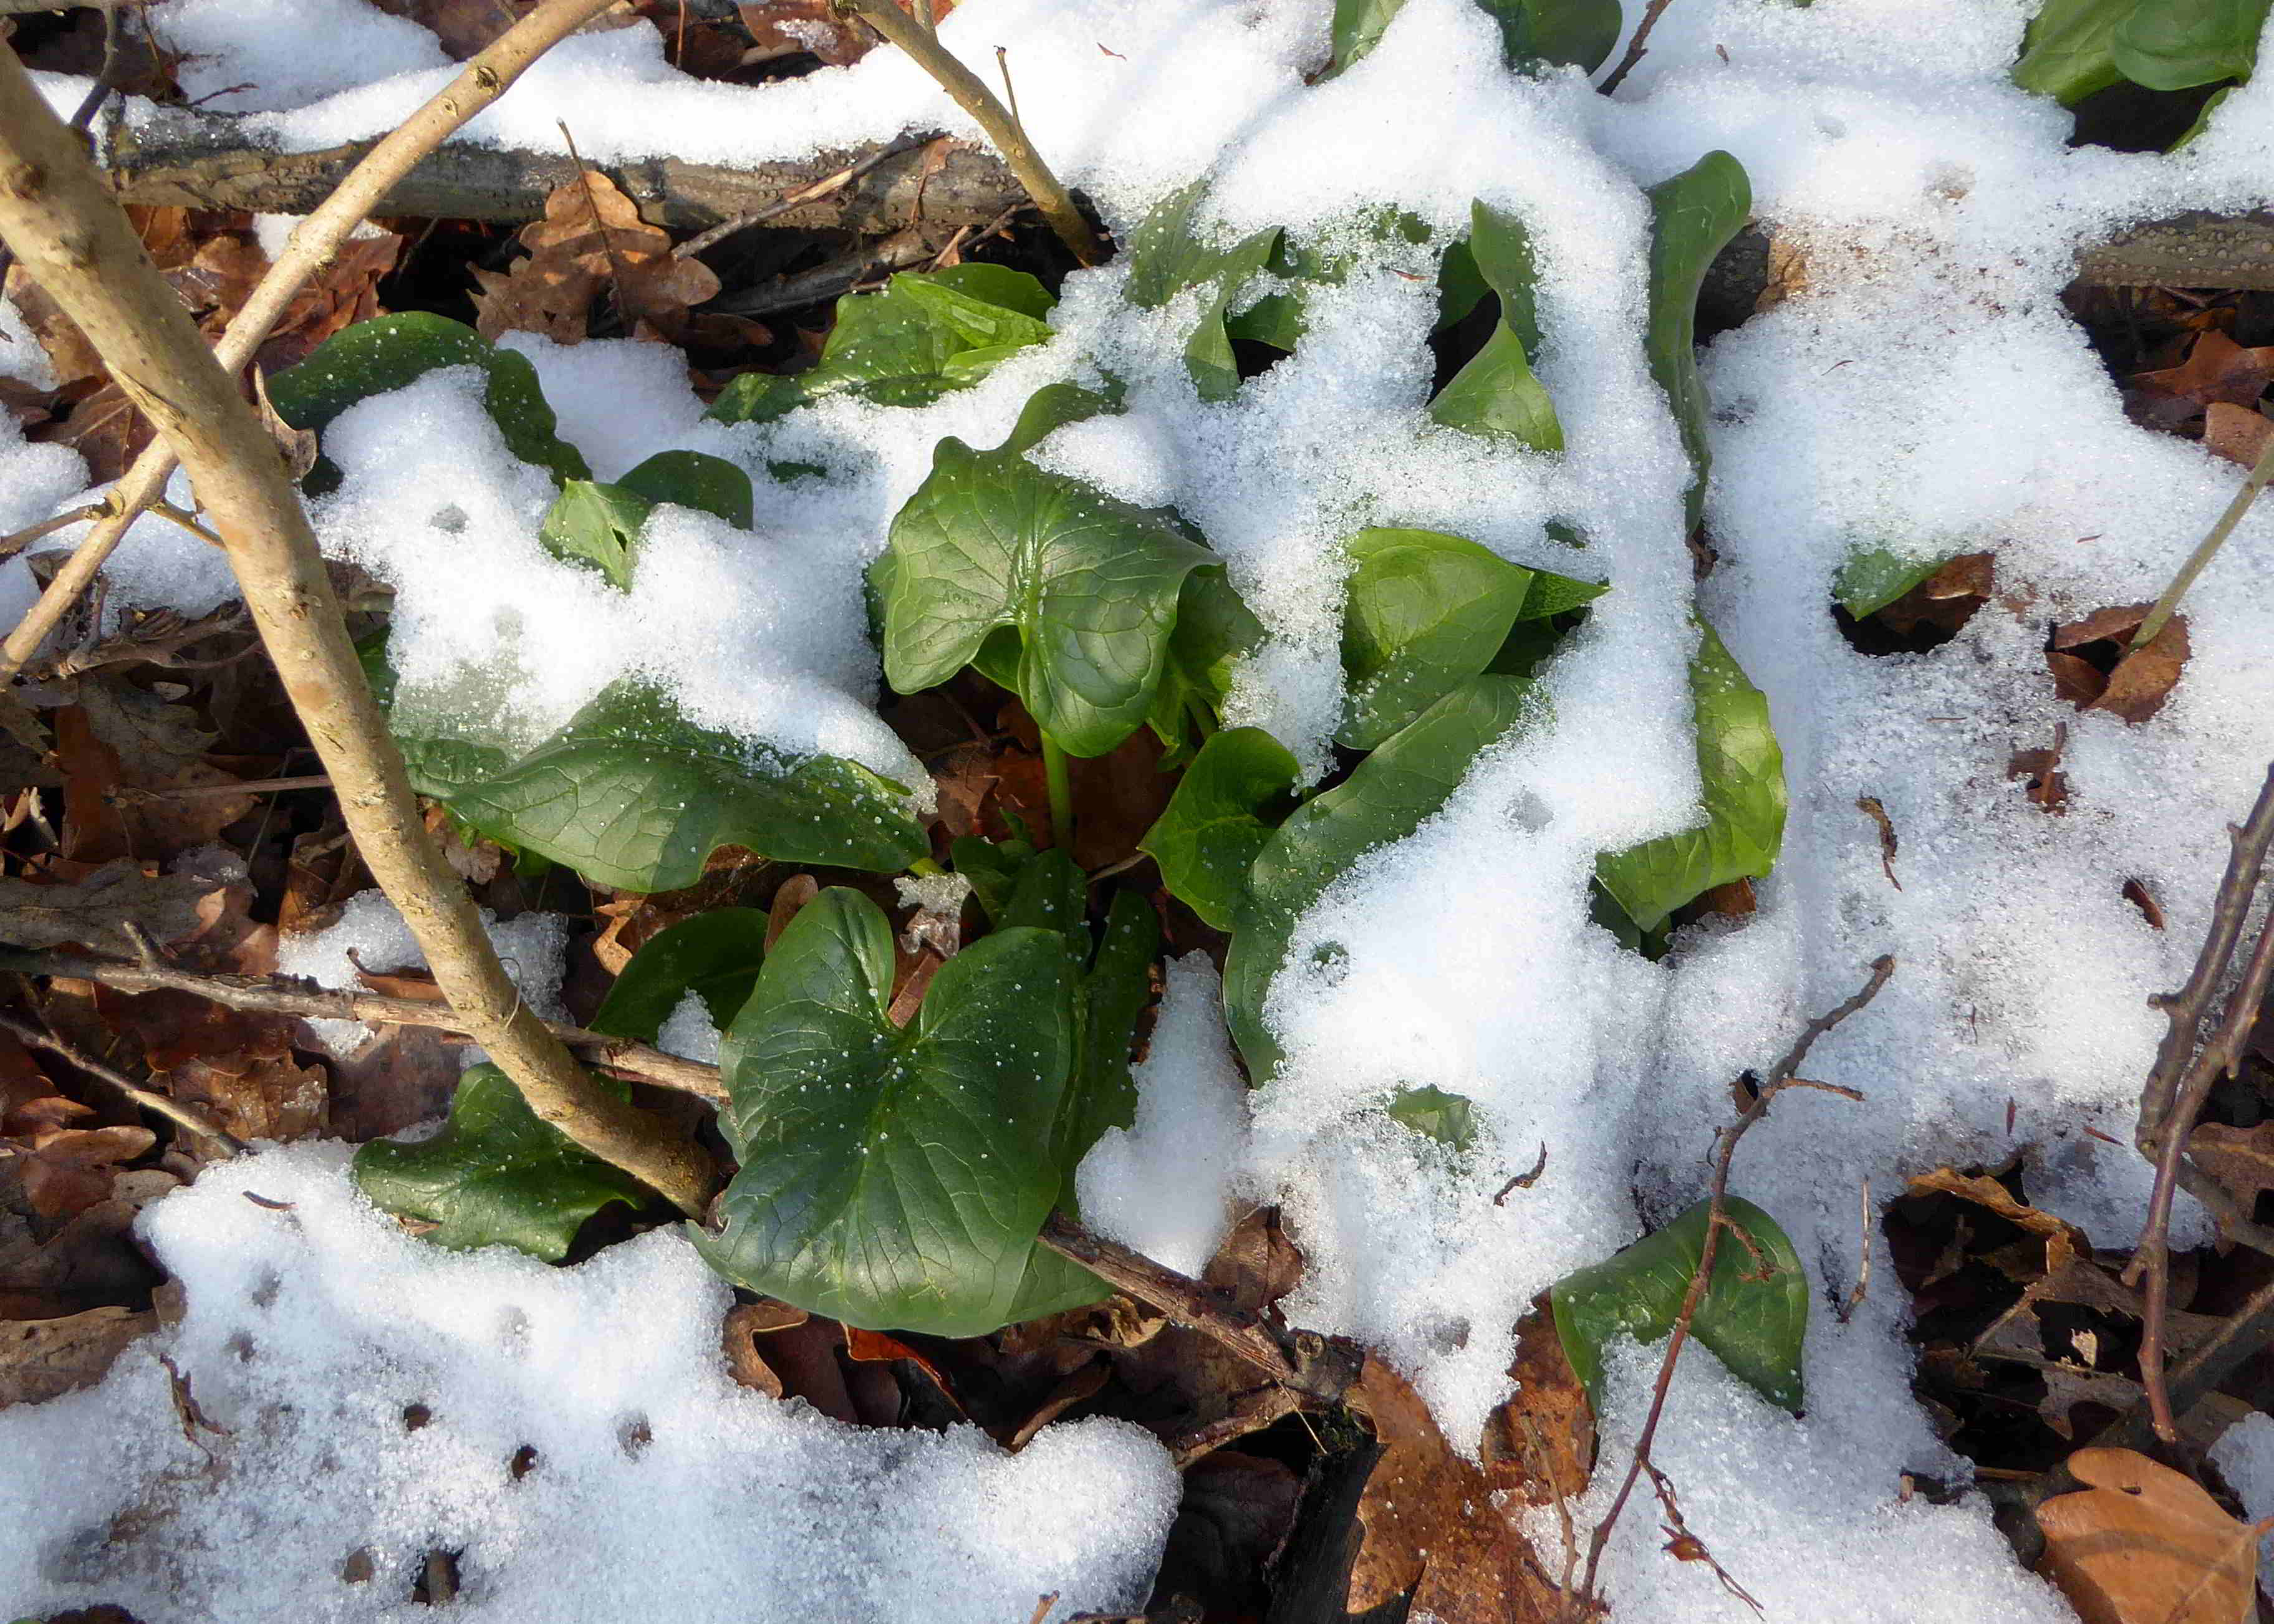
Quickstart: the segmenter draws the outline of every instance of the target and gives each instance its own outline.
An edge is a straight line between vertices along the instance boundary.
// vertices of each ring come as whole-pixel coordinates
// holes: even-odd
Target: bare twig
[[[492,102],[546,49],[611,4],[611,0],[550,0],[467,62],[460,74],[363,159],[326,201],[304,220],[213,350],[220,366],[233,376],[246,365],[307,282],[327,265],[377,200],[452,132]],[[174,451],[162,436],[139,455],[108,498],[110,513],[93,527],[0,648],[0,682],[16,676],[82,595],[138,516],[162,493],[176,464]]]
[[[740,232],[784,215],[809,202],[840,190],[892,158],[929,143],[929,139],[882,147],[855,162],[786,195],[779,201],[762,209],[736,214],[682,242],[672,250],[674,259],[689,258]]]
[[[137,964],[57,952],[0,949],[0,971],[84,980],[132,995],[166,989],[188,993],[234,1009],[307,1019],[349,1020],[471,1033],[473,1026],[446,1002],[316,988],[291,978],[235,976],[181,969],[146,957]],[[645,1081],[717,1101],[726,1096],[717,1067],[569,1024],[546,1022],[546,1030],[594,1063]]]
[[[837,10],[857,16],[922,66],[981,126],[1058,237],[1082,266],[1096,266],[1106,259],[1107,249],[1009,111],[980,79],[939,44],[936,38],[890,0],[836,0]]]
[[[1610,1507],[1592,1535],[1577,1598],[1583,1608],[1593,1605],[1600,1561],[1613,1531],[1641,1476],[1651,1470],[1650,1450],[1667,1403],[1675,1367],[1712,1275],[1721,1230],[1729,1225],[1724,1208],[1731,1163],[1738,1143],[1789,1083],[1817,1040],[1869,1004],[1885,985],[1896,964],[1891,955],[1874,960],[1870,979],[1858,992],[1826,1014],[1811,1020],[1764,1080],[1756,1097],[1735,1122],[1720,1133],[1711,1182],[1708,1219],[1698,1259],[1674,1323],[1653,1387],[1653,1396],[1626,1474]]]
[[[0,1026],[27,1045],[56,1054],[75,1068],[106,1083],[134,1104],[162,1116],[182,1127],[216,1141],[231,1154],[243,1154],[246,1147],[193,1107],[139,1084],[103,1061],[82,1050],[50,1031],[0,1011]]]
[[[1607,96],[1612,94],[1646,53],[1646,39],[1672,0],[1650,0],[1620,61],[1598,87],[1599,92]]]
[[[419,944],[445,994],[538,1114],[591,1153],[641,1177],[689,1213],[701,1213],[716,1179],[707,1156],[596,1083],[521,1000],[487,938],[473,902],[427,834],[403,762],[365,679],[316,539],[273,440],[241,391],[234,365],[221,365],[70,131],[55,117],[15,57],[0,51],[0,235],[94,349],[113,377],[182,459],[227,545],[231,567],[290,698],[337,792],[341,812],[360,853]]]
[[[1840,1323],[1846,1324],[1867,1298],[1872,1268],[1871,1180],[1867,1175],[1862,1181],[1860,1188],[1859,1250],[1860,1259],[1858,1276],[1850,1294],[1835,1316]]]
[[[0,559],[11,557],[26,546],[56,530],[87,520],[98,517],[110,510],[106,503],[93,503],[70,509],[0,539]]]
[[[2212,560],[2270,480],[2274,480],[2274,439],[2270,439],[2232,500],[2201,543],[2196,546],[2142,622],[2127,647],[2137,650],[2151,643],[2171,618],[2184,594]]]

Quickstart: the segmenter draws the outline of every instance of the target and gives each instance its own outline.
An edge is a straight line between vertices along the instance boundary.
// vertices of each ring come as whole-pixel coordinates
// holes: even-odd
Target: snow
[[[1681,0],[1614,100],[1568,72],[1512,79],[1469,0],[1412,0],[1369,59],[1316,88],[1328,0],[971,0],[940,39],[990,81],[1004,42],[1035,143],[1118,228],[1201,173],[1222,229],[1331,230],[1385,201],[1452,233],[1477,196],[1518,214],[1536,240],[1546,382],[1570,448],[1548,459],[1430,425],[1427,251],[1393,252],[1319,299],[1302,349],[1223,404],[1198,402],[1178,359],[1179,312],[1129,309],[1116,266],[1068,278],[1050,342],[922,410],[832,398],[767,425],[704,425],[667,350],[523,340],[573,440],[604,474],[673,444],[729,457],[753,475],[757,533],[674,509],[657,516],[629,597],[544,554],[533,538],[551,487],[506,452],[467,374],[439,374],[343,417],[326,442],[348,482],[316,515],[326,545],[396,588],[392,656],[415,703],[475,704],[501,740],[534,741],[619,673],[653,674],[705,720],[787,748],[835,750],[914,783],[917,768],[879,722],[859,581],[943,436],[996,444],[1038,384],[1107,368],[1128,384],[1128,411],[1054,435],[1037,459],[1139,503],[1173,502],[1209,536],[1269,630],[1225,718],[1269,726],[1317,777],[1344,700],[1337,659],[1342,537],[1381,522],[1468,534],[1509,558],[1611,583],[1542,679],[1542,704],[1430,823],[1336,884],[1297,936],[1344,946],[1334,976],[1283,976],[1271,1011],[1287,1059],[1239,1122],[1197,966],[1176,966],[1136,1128],[1100,1146],[1081,1183],[1102,1229],[1191,1259],[1232,1192],[1283,1203],[1308,1264],[1290,1317],[1382,1348],[1465,1441],[1506,1393],[1510,1323],[1533,1294],[1695,1200],[1733,1072],[1766,1064],[1889,952],[1901,967],[1877,1003],[1817,1046],[1810,1075],[1866,1095],[1791,1097],[1746,1141],[1734,1188],[1776,1215],[1830,1304],[1856,1279],[1859,1192],[1887,1200],[1908,1172],[2025,1153],[2028,1195],[2117,1247],[2137,1234],[2147,1170],[2123,1146],[2160,1025],[2144,998],[2183,979],[2239,816],[2274,745],[2274,508],[2255,510],[2187,604],[2194,654],[2169,705],[2140,727],[2059,703],[2039,658],[2047,623],[2155,595],[2235,488],[2236,470],[2125,420],[2115,386],[2059,302],[2077,249],[2130,221],[2273,204],[2274,74],[2237,90],[2181,155],[2067,149],[2067,117],[2006,82],[2029,8],[2019,0]],[[1909,1361],[1884,1257],[1875,1298],[1845,1327],[1820,1311],[1809,1337],[1805,1417],[1765,1410],[1700,1352],[1686,1358],[1660,1453],[1700,1535],[1775,1616],[2060,1618],[1995,1541],[1978,1504],[1901,1500],[1901,1473],[1965,1480],[1909,1395]],[[554,151],[564,117],[587,155],[749,163],[968,123],[896,51],[758,90],[697,84],[670,71],[650,27],[570,39],[469,131],[469,139]],[[1793,801],[1781,859],[1750,920],[1690,929],[1656,966],[1620,950],[1588,917],[1593,855],[1685,826],[1698,809],[1684,667],[1698,608],[1769,696]],[[1720,145],[1748,168],[1760,221],[1808,259],[1807,286],[1711,346],[1713,574],[1699,590],[1680,537],[1687,466],[1639,344],[1649,185]],[[203,30],[253,134],[305,149],[380,132],[448,78],[348,0],[326,7],[377,42],[362,56],[218,4],[170,0],[157,26]],[[1999,594],[1945,648],[1874,660],[1848,647],[1826,611],[1830,579],[1853,547],[1996,551]],[[1647,1514],[1631,1515],[1607,1559],[1620,1616],[1647,1624],[1734,1610],[1702,1567],[1667,1559]],[[1381,1114],[1391,1090],[1427,1085],[1472,1101],[1479,1143],[1448,1159]],[[151,544],[144,520],[118,568],[122,597],[191,602],[213,582]],[[2067,728],[2070,805],[2058,816],[2029,803],[2007,763]],[[11,462],[0,482],[26,513],[64,499]],[[1639,1361],[1627,1359],[1607,1435],[1631,1435]],[[1900,840],[1890,883],[1862,796],[1883,805]],[[985,1456],[940,1447],[926,1470],[985,1479]],[[218,1212],[195,1194],[167,1205],[184,1233]],[[2168,920],[2154,931],[2120,892],[2142,883]],[[1546,1147],[1539,1184],[1492,1200]],[[823,477],[773,481],[774,461],[817,463]],[[1549,538],[1550,520],[1576,523],[1585,552]]]
[[[807,1617],[855,1624],[995,1624],[1031,1615],[1039,1595],[1060,1593],[1052,1618],[1141,1605],[1176,1504],[1178,1480],[1161,1446],[1133,1425],[1101,1419],[1050,1427],[1014,1456],[969,1426],[942,1432],[854,1428],[734,1384],[719,1347],[719,1320],[733,1298],[676,1231],[656,1231],[562,1270],[501,1248],[456,1254],[419,1243],[363,1200],[345,1177],[345,1147],[298,1145],[222,1164],[149,1213],[147,1238],[188,1293],[185,1318],[130,1350],[96,1388],[1,1413],[0,1592],[17,1613],[116,1604],[155,1624],[200,1619],[373,1620],[410,1617],[412,1584],[429,1550],[457,1552],[461,1588],[453,1615],[497,1624],[651,1617],[708,1624]],[[184,1438],[161,1357],[170,1359],[215,1429]],[[342,1568],[360,1552],[371,1576],[350,1582]],[[535,1462],[517,1477],[511,1464],[525,1447]],[[125,1518],[143,1537],[113,1538]]]
[[[2233,1424],[2214,1442],[2209,1452],[2211,1462],[2241,1501],[2245,1518],[2255,1523],[2274,1516],[2274,1417],[2253,1412]],[[2274,1550],[2261,1543],[2258,1582],[2262,1588],[2274,1588]]]
[[[362,992],[371,990],[360,974],[425,969],[426,961],[407,923],[381,891],[373,888],[348,898],[333,921],[316,930],[284,935],[278,943],[277,970],[280,974],[308,979],[322,989]],[[483,924],[505,968],[531,1007],[547,1019],[566,1019],[559,996],[568,944],[568,921],[561,915],[530,911],[501,922],[491,910],[483,909]],[[375,1034],[373,1028],[359,1020],[309,1020],[309,1028],[335,1056],[350,1056]]]
[[[689,990],[676,1004],[659,1029],[655,1045],[666,1052],[691,1060],[716,1064],[719,1057],[722,1034],[712,1019],[709,1009],[699,994]]]

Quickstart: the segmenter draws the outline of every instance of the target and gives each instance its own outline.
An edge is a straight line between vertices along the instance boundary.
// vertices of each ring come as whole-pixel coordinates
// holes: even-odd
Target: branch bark
[[[221,367],[233,376],[245,365],[306,282],[332,259],[340,244],[385,194],[468,119],[493,102],[546,49],[607,6],[611,0],[551,0],[467,62],[464,70],[392,134],[372,145],[363,158],[295,231],[285,250],[255,289],[214,350]],[[91,530],[0,648],[0,683],[16,676],[90,583],[140,512],[162,493],[177,460],[163,435],[139,455],[106,500],[112,512]]]
[[[445,995],[538,1115],[595,1154],[636,1175],[690,1214],[701,1212],[715,1179],[707,1159],[648,1116],[609,1096],[523,1003],[489,944],[471,900],[426,833],[403,763],[362,673],[318,546],[279,451],[239,389],[235,365],[218,361],[174,291],[155,267],[72,133],[56,119],[12,53],[0,62],[0,236],[92,344],[111,373],[187,467],[224,543],[249,608],[290,699],[336,789],[342,814],[361,854],[418,940]]]

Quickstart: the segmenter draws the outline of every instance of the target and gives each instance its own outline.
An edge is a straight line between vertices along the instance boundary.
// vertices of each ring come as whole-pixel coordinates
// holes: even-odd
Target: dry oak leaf
[[[17,1403],[38,1403],[100,1381],[121,1353],[139,1337],[158,1327],[154,1312],[106,1305],[55,1319],[0,1322],[0,1410]]]
[[[2254,466],[2274,432],[2274,422],[2255,408],[2238,406],[2221,402],[2212,404],[2207,409],[2202,442],[2206,450],[2247,468]]]
[[[2274,379],[2274,347],[2243,348],[2225,333],[2214,329],[2199,334],[2186,360],[2179,366],[2133,374],[2132,382],[2142,393],[2191,403],[2199,410],[2218,402],[2244,407],[2253,405]]]
[[[194,932],[201,922],[199,904],[219,887],[212,880],[192,875],[147,876],[135,862],[122,859],[105,865],[72,884],[46,884],[0,877],[0,939],[15,947],[38,949],[74,944],[116,954],[132,955],[136,945],[122,928],[128,921],[139,925],[162,943]]]
[[[2242,1624],[2254,1609],[2257,1530],[2227,1515],[2202,1487],[2176,1471],[2133,1451],[2093,1447],[2071,1455],[2067,1466],[2087,1489],[2048,1500],[2036,1513],[2047,1543],[2038,1571],[2061,1590],[2084,1624]]]
[[[72,1217],[109,1199],[118,1164],[147,1154],[155,1146],[155,1134],[139,1126],[116,1126],[94,1129],[69,1129],[35,1133],[16,1158],[26,1198],[37,1215],[49,1219]]]
[[[719,278],[697,258],[674,259],[668,232],[641,219],[636,205],[600,170],[586,169],[547,194],[545,218],[523,229],[519,240],[531,252],[505,274],[476,270],[484,291],[476,297],[478,330],[492,340],[514,328],[538,332],[569,344],[587,336],[590,304],[598,293],[610,291],[624,327],[636,330],[643,321],[666,337],[675,337],[689,320],[689,308],[717,296]]]
[[[2265,1121],[2248,1130],[2214,1124],[2199,1124],[2188,1137],[2188,1158],[2233,1193],[2247,1214],[2261,1192],[2274,1188],[2274,1121]]]

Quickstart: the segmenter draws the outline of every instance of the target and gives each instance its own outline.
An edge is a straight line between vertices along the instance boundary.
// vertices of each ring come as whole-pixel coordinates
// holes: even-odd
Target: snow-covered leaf
[[[739,467],[719,457],[690,450],[674,449],[656,453],[621,476],[615,484],[659,505],[671,504],[704,511],[746,530],[755,523],[754,491],[749,476]]]
[[[1546,389],[1532,371],[1541,343],[1533,294],[1537,274],[1527,231],[1517,216],[1479,200],[1473,203],[1467,258],[1484,283],[1499,298],[1500,318],[1483,346],[1430,402],[1430,416],[1439,423],[1475,432],[1506,436],[1543,452],[1559,451],[1564,443],[1562,428]]]
[[[1645,349],[1652,374],[1666,393],[1693,470],[1687,493],[1688,525],[1694,530],[1700,518],[1710,461],[1706,435],[1709,404],[1695,361],[1695,316],[1699,288],[1712,261],[1748,220],[1751,207],[1751,185],[1743,166],[1729,154],[1718,150],[1647,191],[1653,209]]]
[[[1920,558],[1901,554],[1885,547],[1873,547],[1851,553],[1834,577],[1834,597],[1852,618],[1860,620],[1901,598],[1940,570],[1955,554],[1942,552]]]
[[[360,1147],[354,1160],[354,1179],[374,1203],[388,1211],[436,1225],[425,1237],[443,1246],[467,1250],[501,1243],[551,1261],[564,1256],[585,1220],[610,1203],[641,1204],[649,1193],[636,1177],[591,1155],[534,1114],[506,1072],[487,1064],[467,1071],[458,1085],[446,1127],[433,1138],[410,1145],[380,1139]],[[628,1099],[625,1083],[595,1074],[596,1085]]]

